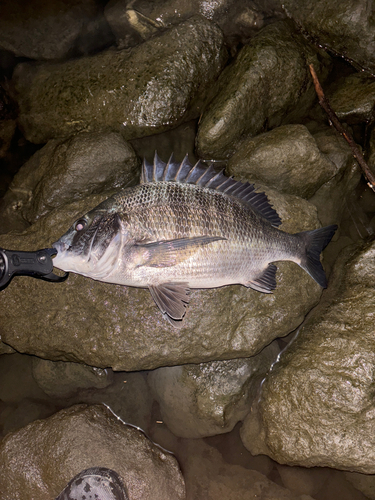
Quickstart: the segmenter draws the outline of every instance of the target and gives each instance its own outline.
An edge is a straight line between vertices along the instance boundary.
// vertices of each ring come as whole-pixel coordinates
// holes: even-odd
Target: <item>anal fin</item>
[[[246,286],[254,289],[260,292],[267,293],[271,293],[276,287],[276,275],[277,267],[273,264],[269,264],[262,274],[257,278],[246,283]]]
[[[149,286],[150,292],[156,304],[159,308],[165,318],[175,327],[181,327],[183,318],[186,312],[186,309],[190,299],[189,295],[190,289],[186,283],[165,283],[155,286]]]

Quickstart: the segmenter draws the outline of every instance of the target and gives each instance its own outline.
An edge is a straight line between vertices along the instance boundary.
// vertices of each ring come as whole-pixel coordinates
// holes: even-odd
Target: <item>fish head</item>
[[[121,245],[123,238],[123,227],[121,218],[112,201],[108,199],[86,214],[78,218],[64,235],[51,246],[57,250],[57,254],[53,261],[54,266],[67,272],[73,272],[99,280],[105,280],[119,263]]]

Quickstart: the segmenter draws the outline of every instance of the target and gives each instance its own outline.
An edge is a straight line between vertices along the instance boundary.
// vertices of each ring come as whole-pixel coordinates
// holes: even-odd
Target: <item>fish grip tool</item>
[[[29,276],[52,282],[62,282],[66,280],[70,273],[60,276],[53,273],[53,261],[52,257],[57,254],[56,248],[46,248],[31,252],[7,250],[0,247],[0,290],[4,289],[9,283],[15,275],[20,275]]]

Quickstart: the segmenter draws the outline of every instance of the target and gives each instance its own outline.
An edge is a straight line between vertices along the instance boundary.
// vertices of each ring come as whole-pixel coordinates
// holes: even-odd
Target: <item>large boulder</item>
[[[132,147],[123,138],[118,132],[83,132],[76,135],[61,139],[52,139],[42,148],[33,155],[18,171],[4,197],[0,202],[2,217],[0,232],[4,233],[10,231],[24,229],[37,219],[51,210],[81,197],[83,193],[97,193],[114,190],[137,182],[139,175],[139,163]]]
[[[196,141],[198,154],[203,158],[220,160],[229,157],[238,150],[243,140],[280,125],[283,120],[292,119],[294,123],[304,115],[315,99],[315,93],[307,63],[313,63],[322,79],[327,73],[326,66],[327,60],[322,64],[318,55],[306,41],[297,33],[294,25],[283,20],[265,27],[240,50],[235,61],[222,72],[213,91],[215,96],[204,111],[200,121]]]
[[[129,426],[120,421],[105,405],[77,405],[61,411],[45,420],[38,420],[15,432],[7,435],[0,443],[0,489],[3,500],[50,500],[58,495],[69,481],[82,470],[97,466],[110,468],[116,471],[127,488],[129,500],[185,500],[185,485],[177,462],[173,455],[162,449],[150,441],[143,432],[133,426]]]
[[[219,361],[171,367],[163,367],[148,373],[148,383],[156,399],[160,405],[161,415],[164,422],[175,435],[187,438],[205,437],[225,433],[231,431],[235,425],[246,416],[253,401],[257,394],[261,382],[280,350],[275,341],[268,346],[255,356],[248,358]]]
[[[27,139],[32,142],[42,143],[52,138],[67,136],[79,131],[100,128],[109,128],[122,132],[125,138],[146,136],[172,128],[184,120],[195,99],[202,99],[217,77],[226,60],[226,52],[223,45],[223,34],[217,26],[202,17],[195,17],[170,29],[131,50],[108,50],[92,56],[73,59],[62,63],[35,65],[29,63],[19,64],[14,73],[14,82],[18,94],[17,98],[20,110],[19,123]],[[192,113],[198,116],[199,112],[196,108]]]
[[[375,353],[374,326],[375,241],[373,241],[356,250],[350,247],[343,251],[336,264],[330,284],[321,302],[298,332],[297,338],[288,346],[265,380],[259,400],[245,420],[242,430],[242,438],[245,445],[253,454],[267,454],[280,463],[308,466],[324,466],[370,474],[375,474],[375,422],[373,417],[375,410],[373,394]]]

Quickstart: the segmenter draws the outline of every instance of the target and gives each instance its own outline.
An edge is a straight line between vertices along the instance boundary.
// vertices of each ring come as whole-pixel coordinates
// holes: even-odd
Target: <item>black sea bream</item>
[[[331,239],[338,226],[334,225],[290,235],[276,228],[282,223],[279,216],[269,203],[265,194],[256,192],[253,185],[234,180],[199,162],[193,167],[186,158],[179,164],[172,157],[166,165],[156,155],[153,164],[143,163],[140,185],[121,190],[78,219],[68,231],[53,246],[58,252],[53,265],[65,271],[78,273],[100,281],[138,287],[148,287],[157,305],[165,317],[175,326],[181,325],[189,299],[189,288],[213,288],[233,284],[239,284],[270,294],[276,286],[276,267],[272,262],[287,260],[297,263],[322,287],[326,287],[325,274],[320,262],[320,253]]]

